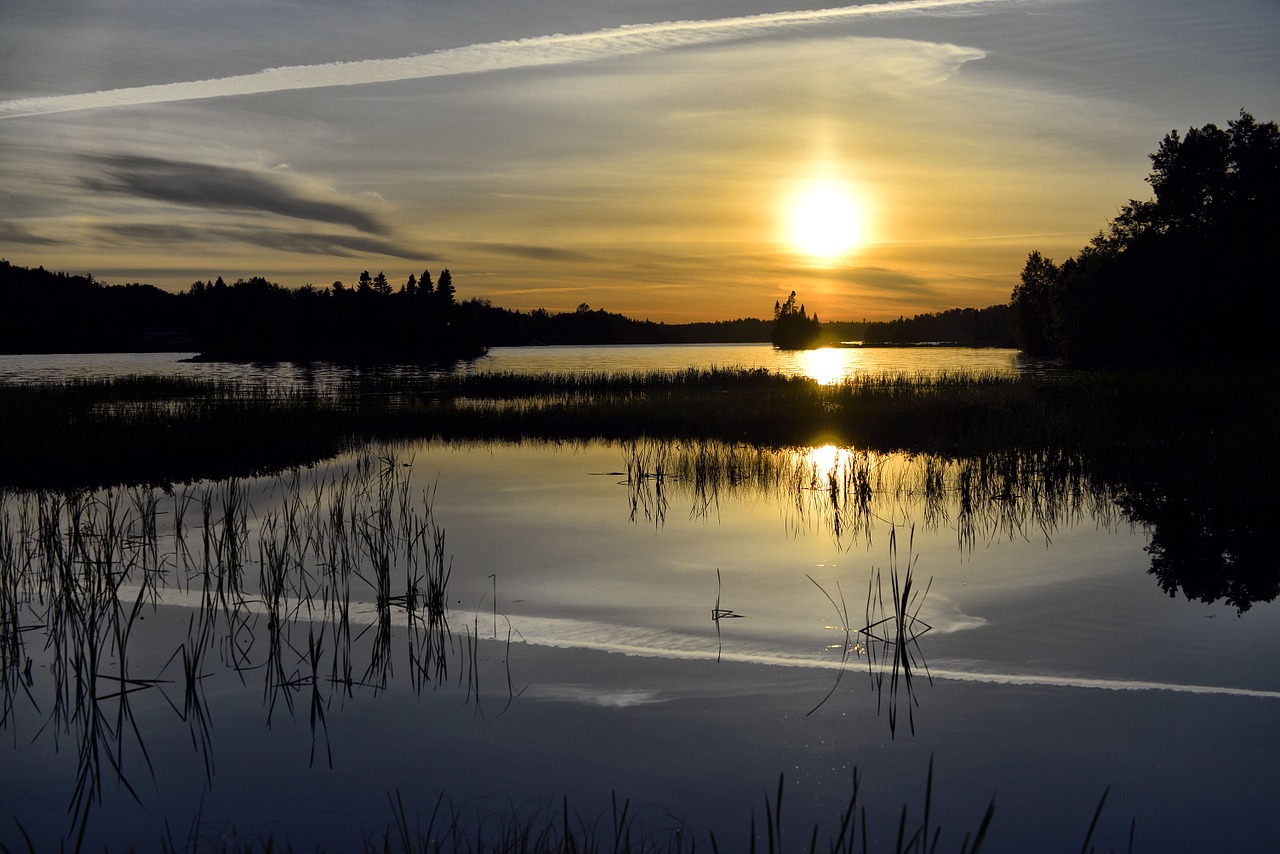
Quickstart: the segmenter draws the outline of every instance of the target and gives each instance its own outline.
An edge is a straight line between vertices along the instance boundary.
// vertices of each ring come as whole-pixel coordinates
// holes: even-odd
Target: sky
[[[1131,198],[1149,198],[1149,155],[1168,131],[1229,122],[1244,108],[1262,122],[1280,118],[1280,3],[1268,0],[915,0],[855,5],[798,4],[793,0],[218,0],[0,0],[0,256],[15,264],[182,290],[198,279],[264,277],[287,286],[355,281],[362,270],[384,271],[391,282],[449,267],[460,298],[482,298],[511,309],[569,311],[582,304],[666,323],[766,316],[791,290],[824,320],[878,319],[1005,302],[1031,249],[1060,261],[1079,251]]]

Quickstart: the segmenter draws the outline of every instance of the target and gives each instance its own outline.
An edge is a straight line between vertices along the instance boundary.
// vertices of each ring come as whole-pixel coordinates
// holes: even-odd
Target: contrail
[[[689,661],[722,661],[763,666],[840,671],[867,667],[863,661],[843,662],[837,657],[822,658],[783,653],[763,647],[745,650],[719,650],[713,638],[687,635],[660,628],[649,628],[575,619],[521,616],[511,619],[511,642],[550,648],[591,650],[633,657]],[[1119,691],[1188,693],[1200,695],[1280,700],[1280,691],[1260,689],[1127,679],[930,667],[928,672],[930,679],[977,683]],[[208,607],[201,593],[168,589],[158,594],[157,603],[173,607]],[[374,603],[354,603],[349,606],[345,616],[352,626],[373,625],[383,617]],[[492,612],[450,611],[451,617],[463,625],[474,619],[482,627]],[[305,621],[312,612],[298,600],[285,598],[282,609]],[[247,612],[265,614],[269,611],[262,600],[248,598],[237,601],[237,606]],[[123,585],[116,593],[121,602],[131,603],[141,595],[139,588]],[[401,610],[391,614],[392,625],[408,626],[408,615]],[[328,617],[322,607],[312,617],[320,622]],[[494,641],[504,642],[507,619]]]
[[[78,94],[18,99],[0,102],[0,120],[73,111],[174,102],[221,97],[449,76],[592,61],[730,41],[776,29],[861,19],[971,10],[1022,2],[1026,0],[905,0],[816,10],[770,13],[711,20],[690,20],[623,26],[576,34],[560,34],[476,44],[405,57],[273,68],[252,73],[213,79],[142,86]]]
[[[699,661],[720,661],[778,667],[835,670],[866,668],[863,662],[844,663],[837,658],[812,658],[764,650],[743,652],[718,649],[709,639],[687,637],[666,631],[592,623],[588,621],[522,617],[517,620],[519,636],[516,640],[529,645],[568,649],[587,649],[636,657]],[[1006,672],[930,667],[927,672],[931,679],[976,683],[1121,691],[1166,692],[1280,700],[1280,691],[1221,686],[1098,677]]]

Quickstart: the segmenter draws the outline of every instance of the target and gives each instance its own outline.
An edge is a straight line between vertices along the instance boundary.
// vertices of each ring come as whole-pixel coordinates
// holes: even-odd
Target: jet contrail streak
[[[977,10],[996,5],[1006,5],[1024,0],[906,0],[805,11],[780,12],[711,20],[691,20],[624,26],[577,34],[560,34],[476,44],[405,57],[273,68],[253,73],[205,80],[159,84],[68,95],[26,98],[0,102],[0,119],[115,107],[133,106],[324,87],[345,86],[585,62],[730,41],[776,29],[867,18]]]
[[[854,670],[867,667],[864,659],[845,663],[836,657],[820,657],[783,653],[763,647],[747,650],[720,650],[710,637],[696,637],[660,628],[647,628],[584,620],[525,616],[508,619],[492,641],[505,642],[507,624],[512,628],[510,642],[550,648],[590,650],[634,657],[689,661],[721,661],[772,667],[830,670]],[[1215,696],[1280,700],[1280,691],[1260,689],[1113,678],[1006,672],[930,667],[927,673],[931,679],[975,683],[1120,691],[1167,692]],[[185,592],[171,589],[159,594],[156,603],[176,607],[208,607],[207,601],[196,591]],[[373,603],[351,603],[344,617],[354,626],[374,624],[382,617]],[[321,622],[332,617],[323,606],[312,612],[309,604],[288,598],[281,603],[284,610],[300,620],[313,619]],[[491,612],[450,611],[453,623],[484,625]],[[266,614],[268,609],[262,600],[247,598],[236,601],[237,608],[253,613]],[[141,593],[137,587],[123,586],[116,593],[122,602],[134,602]],[[403,610],[391,614],[392,625],[405,626],[409,621]]]

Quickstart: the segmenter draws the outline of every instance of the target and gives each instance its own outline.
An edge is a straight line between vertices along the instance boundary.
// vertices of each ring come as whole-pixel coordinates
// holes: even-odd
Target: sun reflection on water
[[[834,445],[827,444],[822,446],[809,448],[807,452],[808,460],[816,477],[824,480],[829,478],[836,473],[841,463],[842,450]]]
[[[849,375],[849,352],[842,348],[820,348],[803,351],[799,354],[799,363],[802,373],[812,378],[821,385],[831,385],[842,381]]]

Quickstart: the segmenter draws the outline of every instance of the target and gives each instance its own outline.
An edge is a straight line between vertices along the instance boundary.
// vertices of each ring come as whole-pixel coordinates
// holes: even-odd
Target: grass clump
[[[632,374],[450,374],[426,372],[364,375],[323,387],[275,387],[262,384],[152,377],[0,385],[0,483],[18,486],[86,487],[117,483],[164,483],[270,472],[313,463],[373,440],[436,438],[456,440],[709,439],[772,446],[833,443],[886,451],[901,450],[959,455],[1052,448],[1112,455],[1148,445],[1188,447],[1259,441],[1261,424],[1274,423],[1279,405],[1248,376],[1066,374],[1017,377],[963,374],[859,376],[834,385],[748,369],[691,370]]]

